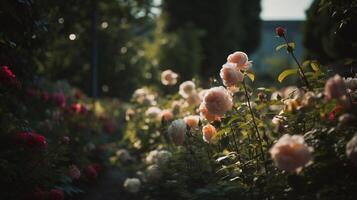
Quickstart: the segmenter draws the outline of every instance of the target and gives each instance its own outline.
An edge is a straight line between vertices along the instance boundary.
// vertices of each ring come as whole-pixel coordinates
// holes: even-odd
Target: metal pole
[[[91,41],[92,39],[91,48],[91,90],[90,94],[94,101],[98,96],[98,48],[97,29],[97,20],[98,16],[97,5],[97,0],[91,0],[91,6],[92,8],[91,13],[92,17],[91,24]]]

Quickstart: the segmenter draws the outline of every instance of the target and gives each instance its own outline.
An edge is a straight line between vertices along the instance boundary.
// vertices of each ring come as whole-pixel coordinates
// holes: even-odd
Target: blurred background
[[[287,29],[288,38],[297,44],[296,53],[299,59],[316,59],[331,70],[349,73],[354,65],[357,51],[356,24],[357,20],[353,20],[356,16],[355,5],[350,7],[338,7],[338,1],[302,0],[252,0],[248,1],[236,0],[105,0],[0,0],[0,7],[0,59],[3,64],[12,66],[17,75],[30,84],[40,77],[52,80],[67,80],[70,84],[80,88],[93,97],[117,97],[125,101],[129,98],[133,90],[146,84],[153,84],[160,88],[159,79],[160,72],[166,69],[171,69],[180,74],[180,82],[194,78],[206,86],[212,78],[217,78],[222,64],[226,61],[226,56],[234,51],[238,50],[246,52],[254,63],[253,69],[257,76],[255,85],[278,86],[276,78],[282,70],[295,65],[283,51],[277,53],[274,48],[283,41],[275,36],[275,27],[281,26]],[[284,84],[291,84],[297,81],[289,77]]]

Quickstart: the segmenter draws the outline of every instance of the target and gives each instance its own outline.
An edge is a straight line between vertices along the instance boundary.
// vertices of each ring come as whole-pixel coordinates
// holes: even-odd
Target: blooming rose
[[[161,73],[161,81],[163,85],[175,85],[177,82],[178,74],[173,72],[172,70],[166,70]]]
[[[155,105],[156,103],[155,99],[155,95],[150,93],[147,88],[140,88],[136,90],[135,90],[132,96],[133,101],[137,102],[138,103],[148,105]]]
[[[9,66],[2,66],[0,70],[0,82],[4,84],[11,85],[17,85],[18,83],[16,77],[13,73],[8,67]]]
[[[346,154],[349,159],[357,166],[357,135],[356,135],[347,143],[346,148]]]
[[[179,145],[183,145],[185,137],[186,131],[186,124],[184,120],[180,119],[173,121],[169,127],[168,128],[168,132],[169,136],[173,142],[174,144]]]
[[[76,165],[72,165],[71,167],[70,165],[69,174],[72,180],[78,180],[80,178],[81,174],[81,173],[77,166]]]
[[[238,51],[231,54],[227,57],[227,62],[235,65],[236,69],[239,70],[245,70],[249,69],[252,65],[251,61],[248,61],[248,57],[246,53]]]
[[[161,118],[162,119],[166,121],[168,121],[172,120],[174,116],[173,115],[172,111],[168,109],[164,109],[166,110],[162,110],[160,114]]]
[[[347,88],[353,91],[357,89],[357,78],[347,77],[349,78],[345,78],[343,79]]]
[[[186,124],[186,125],[190,127],[191,128],[196,128],[198,126],[200,118],[200,116],[196,115],[192,115],[184,117],[183,121],[184,120]]]
[[[125,113],[125,120],[129,121],[130,120],[131,120],[133,116],[134,118],[135,112],[133,109],[129,108],[128,108]]]
[[[325,92],[324,90],[325,97],[327,100],[334,99],[339,99],[343,96],[346,95],[346,87],[345,83],[342,78],[338,75],[336,74],[335,76],[328,79],[325,85]]]
[[[49,193],[48,194],[48,198],[51,200],[63,200],[64,198],[64,194],[62,190],[58,189],[51,189]]]
[[[204,98],[204,103],[208,111],[212,114],[221,116],[223,115],[232,108],[233,104],[231,95],[229,93],[224,87],[220,86],[221,87],[214,87],[210,89],[207,92]]]
[[[28,148],[39,149],[46,149],[48,145],[45,137],[36,133],[32,131],[33,132],[21,132],[16,134],[16,137],[17,143]]]
[[[195,87],[196,87],[194,82],[190,81],[186,81],[181,84],[180,83],[179,89],[179,93],[182,97],[186,98],[194,92],[195,92]]]
[[[57,106],[62,108],[66,107],[66,100],[64,95],[63,92],[59,92],[52,94],[52,98],[54,102]]]
[[[277,36],[282,37],[286,36],[285,35],[285,29],[281,27],[277,27],[275,30]]]
[[[129,161],[133,159],[128,150],[124,149],[118,149],[120,150],[116,151],[116,154],[121,162],[125,162],[124,163]]]
[[[198,96],[199,94],[200,101],[203,101],[203,99],[208,90],[209,89],[203,89],[199,92]]]
[[[203,140],[208,143],[212,143],[213,141],[212,142],[212,137],[216,134],[216,130],[214,126],[210,124],[206,124],[208,125],[203,126],[202,131],[203,136]]]
[[[339,116],[338,121],[343,125],[345,125],[355,121],[356,119],[357,118],[353,115],[348,113],[344,113],[346,114],[341,114],[343,115]]]
[[[161,109],[157,107],[151,107],[147,109],[146,114],[150,119],[157,119],[159,118],[161,113]]]
[[[97,178],[98,174],[97,170],[94,164],[90,164],[88,165],[84,168],[84,172],[86,176],[90,179],[93,179]]]
[[[139,191],[141,186],[141,183],[139,179],[137,178],[127,178],[124,182],[124,184],[123,185],[126,190],[132,193],[135,193]]]
[[[285,134],[278,140],[270,150],[270,153],[273,160],[278,168],[290,172],[297,172],[301,171],[301,169],[312,161],[312,157],[311,152],[314,150],[306,144],[302,135],[295,135],[291,136],[287,134]]]
[[[220,118],[222,118],[218,115],[211,114],[206,107],[204,103],[201,103],[199,108],[200,116],[205,119],[209,122],[216,121],[220,121]]]
[[[220,73],[220,77],[222,78],[224,86],[229,87],[236,86],[238,82],[242,82],[243,80],[243,76],[242,72],[239,71],[241,70],[237,70],[234,64],[230,63],[227,63],[223,65],[221,70]]]
[[[196,92],[194,92],[190,94],[186,99],[187,103],[192,106],[196,106],[200,104],[201,100],[199,96]]]
[[[316,97],[315,93],[310,91],[306,93],[303,96],[302,105],[307,106],[309,106],[313,104]]]
[[[72,111],[76,113],[80,113],[81,111],[81,106],[82,108],[81,104],[77,103],[72,103],[71,108]]]
[[[241,66],[247,63],[248,61],[248,57],[246,53],[239,51],[237,51],[231,54],[227,57],[227,62],[233,63],[239,65],[237,66]]]

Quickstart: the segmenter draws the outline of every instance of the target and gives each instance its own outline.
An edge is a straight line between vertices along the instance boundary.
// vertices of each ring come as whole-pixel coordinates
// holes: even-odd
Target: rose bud
[[[286,36],[285,35],[285,29],[281,27],[277,27],[275,30],[277,36],[282,37]]]

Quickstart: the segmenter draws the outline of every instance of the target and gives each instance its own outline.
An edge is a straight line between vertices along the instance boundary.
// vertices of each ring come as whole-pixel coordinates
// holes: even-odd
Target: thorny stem
[[[287,46],[287,49],[290,54],[298,66],[299,72],[300,75],[302,79],[305,83],[308,88],[310,88],[310,86],[307,78],[302,68],[302,67],[296,57],[292,48],[291,49],[288,41],[285,35],[283,37]]]
[[[264,163],[265,173],[267,173],[267,166],[265,157],[265,153],[264,153],[262,140],[260,136],[259,130],[257,125],[253,111],[252,111],[250,99],[248,93],[244,79],[243,79],[242,83],[244,88],[245,96],[246,97],[249,110],[252,117],[252,119],[255,131],[256,131],[257,138],[260,144],[260,149],[262,158]],[[265,136],[264,134],[264,138],[267,138],[266,134]]]

